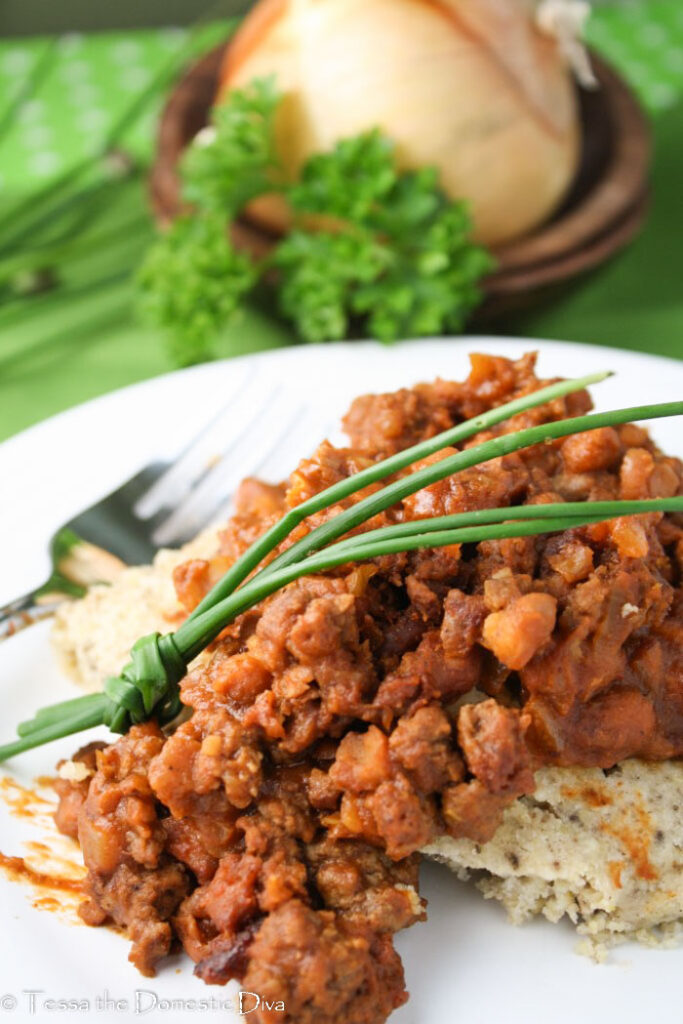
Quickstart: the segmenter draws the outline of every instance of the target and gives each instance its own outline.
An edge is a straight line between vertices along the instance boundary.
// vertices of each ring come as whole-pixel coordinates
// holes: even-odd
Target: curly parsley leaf
[[[374,209],[384,201],[396,184],[398,174],[395,163],[393,144],[375,130],[340,141],[331,152],[312,155],[301,169],[299,181],[288,190],[288,202],[297,214],[320,214],[358,225],[364,224]]]
[[[294,230],[277,245],[271,260],[279,275],[278,302],[281,313],[294,323],[298,334],[306,341],[340,340],[347,336],[354,295],[361,285],[370,285],[382,273],[386,257],[385,250],[369,233],[333,232]]]
[[[185,200],[199,208],[220,211],[226,218],[234,218],[251,199],[275,188],[278,168],[274,139],[274,120],[279,98],[273,78],[257,80],[247,88],[232,91],[229,101],[213,109],[211,125],[198,134],[193,143],[186,151],[181,163],[182,195]]]
[[[227,101],[213,111],[213,125],[198,137],[181,162],[182,196],[193,212],[182,215],[150,252],[140,275],[146,309],[157,323],[171,330],[174,361],[184,365],[210,356],[212,340],[263,276],[276,293],[280,311],[305,341],[327,341],[363,332],[383,340],[460,330],[481,297],[477,282],[494,266],[489,254],[470,240],[471,226],[465,203],[450,201],[440,189],[436,170],[398,171],[393,143],[375,129],[341,141],[330,151],[308,158],[295,183],[286,184],[276,156],[275,120],[279,98],[272,78],[232,92]],[[280,190],[295,216],[295,226],[260,264],[232,247],[227,228],[253,198]]]
[[[160,237],[148,253],[138,276],[143,295],[143,305],[151,319],[169,331],[171,355],[179,366],[189,365],[211,357],[213,343],[218,333],[238,311],[242,298],[252,291],[260,272],[247,255],[236,251],[230,241],[223,217],[210,213],[186,215],[178,218],[166,233]]]
[[[304,169],[295,207],[301,211],[331,211],[342,219],[336,234],[298,232],[278,244],[272,262],[280,269],[280,309],[306,341],[336,340],[346,336],[353,321],[362,332],[384,341],[461,330],[468,316],[482,298],[476,282],[494,266],[490,254],[470,241],[471,224],[465,204],[448,201],[438,188],[436,172],[431,168],[397,174],[390,149],[376,132],[340,143],[331,153],[312,159]]]
[[[470,242],[471,224],[465,204],[448,202],[434,188],[432,173],[420,172],[404,175],[382,209],[378,213],[377,228],[387,240],[387,268],[373,282],[359,287],[353,297],[353,311],[367,317],[367,329],[372,336],[387,342],[402,337],[434,335],[446,330],[458,333],[462,329],[468,316],[481,300],[479,280],[495,266],[488,251]]]

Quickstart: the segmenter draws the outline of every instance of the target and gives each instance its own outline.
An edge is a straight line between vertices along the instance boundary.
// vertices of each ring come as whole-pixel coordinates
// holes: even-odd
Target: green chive
[[[273,560],[268,567],[268,573],[294,563],[311,552],[319,549],[412,494],[461,471],[514,452],[553,440],[602,427],[655,418],[659,418],[683,414],[683,402],[673,402],[624,409],[582,416],[538,426],[500,436],[427,466],[393,483],[346,509],[310,533]]]
[[[592,514],[565,516],[470,526],[462,528],[418,532],[425,521],[414,522],[415,533],[409,536],[398,536],[371,543],[363,543],[363,535],[359,536],[357,545],[346,543],[330,547],[298,562],[260,573],[236,591],[193,620],[188,618],[175,634],[175,641],[188,663],[216,638],[223,629],[239,615],[272,594],[300,577],[325,571],[343,564],[417,549],[536,535],[567,530],[608,520],[615,517],[613,511],[607,515]],[[683,510],[681,499],[660,499],[659,511],[665,502],[675,511]],[[530,506],[528,513],[532,514],[536,506]]]
[[[239,560],[175,634],[143,638],[133,649],[133,659],[120,678],[107,680],[105,693],[83,696],[39,710],[33,719],[18,726],[19,740],[0,748],[0,761],[60,737],[106,722],[113,731],[124,731],[131,722],[156,713],[165,722],[178,712],[177,683],[185,667],[239,615],[298,578],[349,563],[406,551],[569,530],[621,516],[656,512],[683,513],[683,496],[639,501],[573,502],[488,509],[396,524],[348,538],[330,546],[324,546],[411,494],[454,473],[518,450],[599,427],[683,413],[683,402],[650,405],[579,417],[505,434],[415,471],[338,514],[278,557],[245,583],[246,576],[303,519],[420,459],[526,409],[605,378],[606,374],[557,384],[493,410],[373,466],[337,484],[292,510]]]
[[[558,382],[499,406],[400,452],[345,479],[319,493],[287,512],[285,516],[250,546],[195,609],[191,618],[197,617],[233,591],[292,531],[311,515],[327,508],[368,486],[382,480],[414,463],[443,449],[461,442],[519,413],[583,389],[592,384],[601,382],[612,374],[609,370],[581,378]],[[365,514],[362,510],[354,525],[358,524],[376,513]],[[380,504],[379,512],[399,499],[390,498],[386,504]],[[333,536],[339,536],[354,526],[347,526]],[[367,503],[359,502],[353,509],[361,509]],[[307,540],[318,533],[314,530]]]
[[[42,729],[36,729],[24,735],[16,741],[0,747],[0,761],[6,760],[18,754],[72,734],[103,724],[103,713],[102,706],[104,695],[97,694],[92,696],[99,699],[97,702],[93,701],[90,709],[77,714],[70,715],[55,722],[51,722]]]
[[[450,515],[409,521],[369,531],[344,540],[325,550],[341,551],[381,541],[450,529],[517,520],[542,520],[546,519],[598,517],[598,522],[624,516],[656,512],[683,513],[683,496],[671,498],[638,500],[552,503],[540,505],[526,505],[477,510]]]

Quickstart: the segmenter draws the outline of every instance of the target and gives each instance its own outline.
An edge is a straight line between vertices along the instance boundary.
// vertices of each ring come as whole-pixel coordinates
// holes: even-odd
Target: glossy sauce
[[[29,866],[24,857],[10,856],[0,852],[0,866],[10,878],[27,882],[41,888],[46,888],[56,891],[82,894],[82,880],[71,877],[62,877],[46,873]]]
[[[14,816],[25,819],[34,819],[39,816],[52,815],[55,809],[55,804],[42,796],[35,790],[23,786],[15,780],[8,776],[1,776],[0,781],[0,797]],[[35,781],[41,786],[51,784],[52,780],[41,777]]]
[[[34,840],[23,842],[29,858],[0,852],[0,867],[11,880],[30,884],[37,892],[33,907],[54,912],[66,909],[75,896],[79,901],[83,894],[82,885],[85,872],[79,861],[79,854],[74,846],[72,858],[60,854],[54,844]],[[14,817],[29,821],[38,826],[52,823],[55,804],[35,790],[24,786],[7,775],[0,778],[0,798]],[[34,781],[41,787],[49,787],[53,780],[47,777],[40,777]]]

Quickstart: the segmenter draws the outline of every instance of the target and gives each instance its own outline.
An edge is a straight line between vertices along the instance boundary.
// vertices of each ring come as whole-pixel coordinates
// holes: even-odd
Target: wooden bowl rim
[[[546,288],[594,268],[624,247],[633,238],[647,213],[649,197],[648,177],[651,159],[651,134],[648,120],[633,92],[617,72],[597,54],[591,53],[592,62],[609,114],[614,146],[610,161],[593,185],[577,203],[528,235],[494,251],[499,267],[485,282],[485,290],[491,298]],[[208,52],[188,69],[167,100],[160,119],[156,158],[149,177],[150,197],[155,214],[160,222],[168,222],[177,212],[178,181],[175,169],[180,155],[187,144],[185,127],[188,110],[197,108],[196,95],[215,97],[220,69],[229,41]],[[258,256],[268,252],[276,238],[244,217],[234,227],[235,242]],[[212,105],[210,101],[205,104],[207,113]]]
[[[493,298],[522,293],[531,290],[539,290],[597,268],[617,252],[626,247],[638,232],[650,209],[650,195],[645,191],[640,198],[626,214],[613,224],[608,232],[598,236],[590,243],[577,250],[570,251],[561,259],[546,265],[539,265],[491,275],[486,283],[486,293]]]
[[[497,250],[502,273],[565,257],[610,228],[624,215],[629,216],[633,207],[641,203],[646,192],[651,160],[651,130],[645,114],[633,93],[623,80],[604,60],[592,53],[592,63],[600,86],[609,105],[614,142],[614,149],[608,168],[580,202],[531,234]]]

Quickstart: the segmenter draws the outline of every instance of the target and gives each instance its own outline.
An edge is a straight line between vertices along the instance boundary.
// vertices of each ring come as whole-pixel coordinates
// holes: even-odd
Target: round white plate
[[[514,357],[538,349],[541,375],[578,376],[608,367],[617,375],[593,390],[597,409],[679,399],[683,393],[683,364],[650,356],[576,344],[479,337],[414,342],[386,347],[371,342],[293,348],[192,368],[124,389],[53,418],[0,445],[0,604],[42,582],[47,570],[46,542],[57,526],[151,460],[175,455],[213,413],[229,399],[243,417],[239,399],[258,374],[265,388],[280,389],[271,409],[280,409],[282,395],[291,396],[292,408],[307,408],[305,444],[295,431],[274,458],[253,464],[248,443],[242,446],[242,474],[257,471],[276,480],[287,473],[299,457],[330,432],[352,397],[365,391],[386,391],[438,376],[460,380],[467,372],[467,352],[481,351]],[[486,901],[444,869],[430,864],[423,869],[423,891],[429,901],[429,921],[397,937],[411,1001],[391,1018],[392,1024],[429,1024],[454,1020],[467,1024],[612,1024],[639,1024],[662,1008],[666,1020],[678,1019],[681,951],[645,949],[631,944],[616,948],[607,965],[598,966],[573,952],[577,937],[570,926],[539,921],[514,929],[498,905]],[[191,961],[178,955],[163,966],[155,979],[143,979],[127,961],[128,943],[113,931],[66,923],[63,916],[33,907],[34,892],[0,874],[0,887],[4,916],[0,940],[0,1016],[18,1020],[162,1021],[238,1020],[221,1003],[234,998],[235,988],[206,987],[192,976]],[[10,739],[15,724],[43,704],[76,693],[73,685],[60,676],[49,650],[49,625],[42,622],[0,646],[0,682],[4,703],[0,739]],[[6,770],[28,787],[35,776],[50,774],[57,758],[71,753],[81,740],[72,738],[16,759]],[[23,854],[25,841],[45,840],[50,828],[16,818],[0,801],[0,848],[4,854]],[[652,429],[656,439],[670,453],[681,454],[680,423],[659,420]],[[273,413],[269,426],[275,438],[284,433],[283,416]]]

